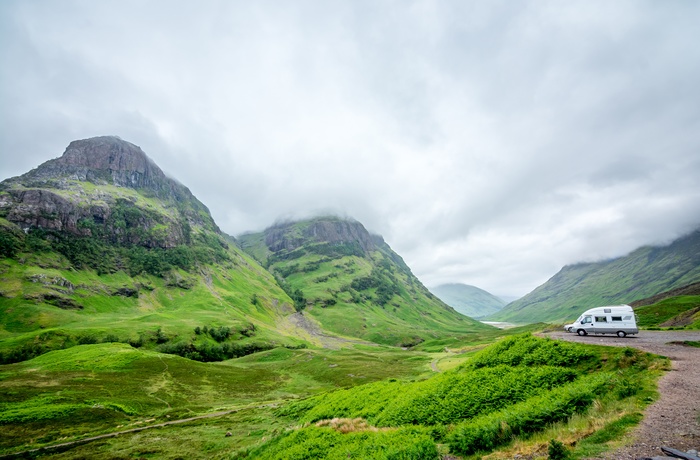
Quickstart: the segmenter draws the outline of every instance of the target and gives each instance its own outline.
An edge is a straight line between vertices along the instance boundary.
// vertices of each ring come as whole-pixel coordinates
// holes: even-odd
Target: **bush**
[[[566,366],[574,366],[586,362],[598,361],[597,357],[593,352],[578,344],[552,340],[536,338],[528,333],[504,339],[476,354],[464,367],[475,369],[483,367],[490,367],[502,364],[513,366],[524,365],[528,366],[537,365]]]
[[[77,342],[82,345],[87,344],[94,344],[98,343],[98,340],[96,336],[89,334],[85,335],[83,335],[79,336]]]
[[[557,440],[551,439],[548,448],[548,460],[566,460],[569,458],[569,454],[566,448],[563,443]]]
[[[448,436],[448,444],[453,452],[463,455],[470,455],[480,451],[489,451],[509,441],[512,436],[525,435],[542,430],[549,424],[565,420],[575,413],[579,413],[586,409],[593,401],[596,395],[606,384],[611,376],[607,374],[596,374],[581,379],[578,381],[553,390],[545,394],[530,399],[503,410],[479,417],[459,424]]]
[[[120,340],[118,336],[110,333],[105,336],[102,341],[104,343],[113,343],[120,342]]]
[[[291,404],[289,410],[300,414],[304,412],[303,421],[310,422],[337,417],[352,418],[361,417],[378,426],[423,425],[447,424],[499,409],[574,380],[577,374],[573,370],[554,367],[514,368],[502,365],[495,368],[484,368],[467,372],[448,372],[420,382],[379,382],[326,394],[313,398],[313,406],[307,406],[307,401]]]
[[[365,430],[342,434],[332,429],[313,426],[291,432],[274,439],[249,454],[249,458],[261,459],[313,460],[317,459],[344,460],[348,458],[372,460],[439,460],[441,457],[434,442],[427,431],[415,428],[405,428],[393,431],[381,431]]]

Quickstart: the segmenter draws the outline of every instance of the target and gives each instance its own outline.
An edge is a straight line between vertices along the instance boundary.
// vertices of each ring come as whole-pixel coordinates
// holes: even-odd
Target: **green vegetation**
[[[281,422],[268,413],[269,409],[261,406],[273,402],[392,377],[413,378],[424,372],[429,356],[415,352],[408,356],[402,350],[374,347],[370,350],[352,349],[333,351],[279,348],[220,363],[202,363],[116,343],[74,346],[68,349],[50,352],[28,361],[0,367],[0,425],[0,454],[54,443],[60,440],[121,430],[224,410],[240,409],[243,413],[207,422],[220,428],[209,430],[205,440],[193,441],[196,446],[212,442],[214,446],[194,453],[193,458],[206,458],[211,449],[230,449],[247,445],[276,429]],[[165,436],[171,441],[148,447],[162,453],[181,446],[178,435],[191,440],[194,436],[179,429]],[[238,444],[222,443],[224,432],[234,430],[230,423],[242,423],[239,418],[246,418],[247,431],[237,428]],[[137,451],[142,446],[129,446],[126,440],[121,447]],[[198,432],[204,422],[196,422],[192,432]],[[251,429],[257,430],[259,435],[247,436]],[[109,440],[108,445],[120,444],[120,440]],[[218,433],[216,441],[209,431]]]
[[[152,233],[158,231],[159,227],[153,228],[148,234],[140,227],[134,229],[127,225],[125,229],[125,236],[113,242],[103,227],[81,221],[79,226],[90,231],[87,235],[79,236],[64,232],[40,229],[32,229],[26,235],[17,228],[6,222],[0,226],[0,249],[6,257],[16,258],[25,253],[39,254],[53,252],[60,254],[66,258],[75,269],[93,269],[99,274],[109,274],[124,270],[132,276],[147,274],[163,277],[175,268],[190,271],[197,266],[205,264],[220,263],[229,260],[225,242],[214,233],[199,233],[193,237],[188,236],[189,244],[182,244],[169,248],[143,246],[153,244]],[[138,214],[137,208],[129,208],[132,214]],[[132,240],[142,241],[142,244],[131,243]]]
[[[526,441],[534,435],[592,411],[597,412],[607,406],[617,408],[612,422],[624,429],[635,416],[622,407],[640,407],[652,400],[651,391],[656,360],[650,355],[627,348],[613,350],[534,338],[528,334],[504,339],[477,353],[456,369],[422,381],[389,380],[332,392],[288,404],[277,411],[278,415],[304,427],[263,444],[259,448],[239,452],[237,458],[273,458],[282,452],[297,459],[294,445],[303,445],[311,452],[307,458],[324,458],[313,449],[343,446],[360,458],[371,458],[379,438],[384,449],[405,448],[411,452],[417,444],[432,456],[446,446],[452,454],[473,455],[490,451],[518,440]],[[405,432],[409,428],[413,438],[405,439]],[[590,436],[590,432],[581,431],[580,437]],[[569,454],[559,449],[555,455]]]
[[[0,314],[3,319],[0,329],[0,363],[20,362],[53,350],[66,349],[77,345],[107,342],[119,342],[203,361],[218,361],[280,346],[299,347],[306,343],[280,323],[280,318],[293,312],[292,301],[279,287],[272,276],[234,246],[225,247],[211,240],[226,256],[210,264],[200,258],[189,271],[171,266],[168,271],[158,275],[144,271],[134,274],[124,269],[104,272],[74,263],[62,253],[51,250],[58,239],[35,238],[39,231],[23,235],[25,244],[13,258],[0,259]],[[108,246],[115,250],[135,250],[154,255],[163,255],[167,261],[170,254],[178,254],[178,248],[169,249],[123,248]],[[212,333],[197,335],[195,328],[207,325]],[[80,257],[94,257],[95,261],[108,259],[89,252]],[[26,244],[43,245],[41,249],[31,250]],[[109,244],[91,236],[91,241]]]
[[[550,457],[581,456],[595,449],[585,439],[597,439],[599,450],[612,440],[598,429],[604,427],[619,436],[638,420],[639,411],[655,398],[654,383],[666,361],[631,349],[611,349],[542,340],[522,332],[538,330],[536,325],[501,332],[461,315],[433,296],[380,237],[369,234],[358,222],[329,217],[276,225],[264,233],[241,237],[244,253],[232,238],[220,233],[207,210],[186,188],[157,174],[141,190],[113,185],[110,171],[90,171],[95,182],[75,180],[72,175],[51,178],[36,172],[3,182],[0,192],[23,215],[13,221],[48,223],[26,231],[5,219],[11,214],[5,206],[0,225],[0,456],[105,434],[124,434],[50,452],[56,458],[307,458],[438,459],[448,454],[475,455],[494,449],[519,449],[521,445],[550,445]],[[20,196],[24,193],[45,205],[57,204],[55,212],[41,206],[22,210]],[[71,172],[54,161],[47,171]],[[151,426],[147,431],[127,433],[130,429]],[[177,421],[178,425],[152,426]]]
[[[413,347],[430,340],[489,332],[492,328],[459,314],[431,294],[411,272],[404,262],[380,237],[372,236],[357,222],[331,217],[320,217],[312,220],[277,225],[260,234],[248,234],[240,237],[241,246],[275,274],[279,284],[294,301],[295,309],[316,320],[325,329],[341,336],[356,337],[382,344],[406,347]]]
[[[118,452],[128,456],[211,458],[342,458],[350,453],[355,458],[438,458],[447,453],[468,455],[540,436],[559,437],[550,431],[556,424],[573,424],[563,430],[568,436],[599,437],[601,450],[609,440],[603,432],[576,428],[576,417],[593,417],[622,433],[634,420],[640,409],[654,399],[653,384],[661,366],[653,356],[630,349],[610,349],[538,339],[526,334],[501,340],[467,357],[456,369],[425,378],[431,354],[393,348],[357,346],[341,350],[326,350],[278,348],[219,363],[203,363],[116,343],[84,345],[47,353],[34,359],[0,368],[1,453],[10,453],[72,439],[226,410],[236,412],[151,431],[107,439],[56,454],[59,459]],[[196,326],[209,341],[212,326]],[[591,448],[590,443],[581,442],[571,453]],[[226,335],[226,327],[215,326],[215,336]]]
[[[250,453],[240,454],[233,458],[279,459],[283,458],[291,460],[324,459],[344,460],[348,458],[388,460],[439,460],[441,457],[435,444],[425,429],[411,427],[388,431],[365,430],[341,433],[332,428],[320,427],[310,427],[303,430],[292,431],[274,440],[261,451],[255,450]]]
[[[603,262],[578,264],[565,267],[547,282],[524,297],[510,304],[499,312],[489,316],[488,320],[526,323],[538,321],[555,322],[570,322],[587,309],[604,305],[621,304],[628,304],[675,288],[679,288],[700,281],[700,229],[688,235],[678,239],[666,247],[641,247],[627,256]]]
[[[671,297],[651,305],[640,307],[634,310],[638,320],[639,327],[681,327],[689,329],[700,329],[700,295],[687,295],[681,296]]]
[[[557,440],[551,439],[548,448],[548,460],[566,460],[570,458],[567,450],[563,443]]]

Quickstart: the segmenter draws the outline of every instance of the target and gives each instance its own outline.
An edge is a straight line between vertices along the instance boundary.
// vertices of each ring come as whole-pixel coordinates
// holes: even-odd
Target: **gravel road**
[[[613,336],[580,336],[562,331],[543,334],[551,338],[577,342],[611,346],[632,347],[648,352],[668,357],[672,364],[672,370],[664,375],[659,382],[660,399],[646,409],[642,422],[631,434],[632,438],[628,446],[601,458],[608,459],[635,459],[645,457],[663,456],[659,446],[667,446],[684,451],[691,449],[700,450],[700,349],[672,343],[672,342],[695,341],[700,342],[700,331],[641,331],[639,335],[620,338]]]

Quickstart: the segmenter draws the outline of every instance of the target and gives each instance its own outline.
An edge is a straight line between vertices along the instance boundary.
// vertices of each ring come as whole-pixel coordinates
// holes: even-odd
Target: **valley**
[[[666,249],[642,251],[649,264],[618,277],[622,266],[640,267],[642,256],[635,255],[636,264],[614,262],[614,276],[599,267],[567,268],[550,283],[511,305],[472,286],[467,289],[477,311],[519,322],[520,326],[499,329],[462,314],[425,287],[388,243],[353,219],[327,216],[277,223],[260,232],[231,237],[220,230],[208,210],[185,186],[166,176],[139,147],[113,136],[71,142],[63,155],[0,185],[0,458],[42,457],[63,459],[190,458],[255,459],[374,458],[546,458],[548,448],[564,448],[571,458],[587,458],[617,448],[623,435],[641,422],[645,408],[657,399],[656,383],[672,365],[666,357],[635,349],[635,339],[610,347],[592,337],[573,343],[539,337],[539,332],[561,328],[556,322],[595,297],[599,289],[630,294],[644,330],[678,328],[696,332],[699,322],[695,233]],[[625,291],[629,279],[652,279],[655,260],[663,268],[676,261],[676,278]],[[557,311],[527,302],[557,297],[575,299]]]

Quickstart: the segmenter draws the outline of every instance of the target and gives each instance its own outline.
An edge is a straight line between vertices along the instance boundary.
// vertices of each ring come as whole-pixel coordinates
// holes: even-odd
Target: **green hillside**
[[[509,304],[501,311],[488,317],[491,320],[520,323],[568,321],[574,319],[583,311],[597,306],[619,304],[629,304],[637,300],[700,281],[700,229],[675,241],[668,246],[658,247],[641,247],[627,256],[603,262],[579,264],[565,267],[547,282],[522,298]]]
[[[0,456],[121,431],[121,435],[55,449],[52,458],[305,458],[355,458],[362,459],[395,458],[424,459],[502,450],[502,458],[531,455],[554,438],[576,448],[576,458],[592,457],[606,450],[613,425],[618,436],[641,419],[639,412],[655,399],[654,382],[668,365],[664,359],[628,348],[610,348],[573,344],[519,334],[461,356],[460,365],[444,373],[427,373],[430,354],[379,346],[339,350],[275,349],[220,363],[203,363],[119,344],[92,344],[54,351],[24,362],[0,367]],[[151,426],[147,431],[126,432]]]
[[[227,412],[229,414],[143,433],[122,436],[73,448],[61,458],[218,458],[239,448],[250,445],[286,426],[271,414],[271,409],[283,401],[389,378],[415,378],[424,373],[430,357],[426,353],[411,352],[411,360],[405,357],[406,352],[397,348],[375,347],[368,349],[324,350],[279,348],[220,363],[203,363],[116,343],[77,346],[50,352],[30,360],[0,367],[0,456],[6,454],[101,434],[121,431],[188,418]],[[233,432],[231,437],[223,437],[227,431]]]
[[[320,217],[315,219],[275,225],[260,233],[239,236],[240,246],[273,272],[294,300],[297,310],[319,322],[325,329],[344,336],[357,337],[377,343],[402,346],[411,346],[421,342],[450,334],[469,334],[490,328],[458,313],[431,294],[412,273],[402,259],[378,236],[369,234],[359,222],[332,217]]]
[[[99,342],[122,342],[206,361],[216,361],[282,345],[297,347],[305,344],[286,323],[293,311],[292,302],[271,275],[220,232],[205,206],[183,186],[165,175],[138,147],[117,138],[108,137],[72,142],[62,157],[47,162],[29,173],[0,183],[0,349],[0,363],[21,361],[51,350]]]
[[[552,439],[562,439],[582,458],[603,452],[611,424],[622,437],[625,427],[639,422],[639,410],[654,399],[653,385],[665,361],[630,349],[608,349],[561,343],[489,327],[456,312],[430,293],[382,238],[368,233],[359,222],[329,217],[281,224],[237,240],[221,232],[206,208],[186,187],[169,178],[136,146],[113,136],[71,142],[63,155],[0,185],[0,456],[64,458],[348,458],[431,458],[504,448],[507,457],[531,455]]]
[[[474,318],[481,318],[497,312],[505,306],[506,302],[499,298],[481,289],[474,286],[456,283],[444,284],[431,288],[431,292],[441,299],[444,302],[452,307],[457,311],[467,316]]]
[[[363,459],[434,459],[481,455],[509,445],[539,444],[562,436],[568,445],[576,445],[576,458],[585,458],[604,451],[608,440],[599,434],[589,442],[585,440],[596,431],[584,416],[597,418],[601,434],[616,424],[618,433],[641,418],[637,411],[653,399],[653,383],[659,372],[650,370],[662,362],[658,357],[630,349],[605,349],[520,335],[502,340],[481,351],[456,369],[419,381],[388,380],[327,393],[283,406],[277,413],[296,425],[296,429],[286,431],[255,449],[247,450],[235,458],[275,459],[279,458],[294,459],[358,458]],[[520,458],[528,455],[510,453],[497,458]]]

